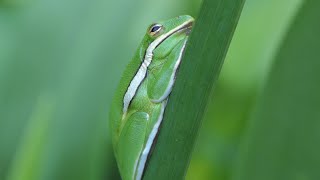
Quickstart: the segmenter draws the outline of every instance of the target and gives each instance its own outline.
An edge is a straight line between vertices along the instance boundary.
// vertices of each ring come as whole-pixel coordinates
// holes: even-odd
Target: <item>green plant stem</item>
[[[244,4],[245,0],[204,0],[200,12],[199,16],[196,20],[195,25],[178,73],[176,83],[168,102],[160,132],[153,152],[146,169],[144,179],[184,179],[190,160],[192,152],[205,111],[207,105],[224,60]]]

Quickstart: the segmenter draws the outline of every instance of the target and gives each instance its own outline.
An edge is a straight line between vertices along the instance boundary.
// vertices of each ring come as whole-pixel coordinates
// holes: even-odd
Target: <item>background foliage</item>
[[[108,125],[108,110],[112,96],[123,69],[132,56],[148,25],[153,21],[170,18],[182,14],[189,14],[196,17],[201,4],[201,0],[178,0],[174,1],[134,0],[107,1],[99,0],[86,1],[82,0],[56,1],[42,0],[1,0],[0,5],[0,179],[16,180],[55,179],[119,179],[109,140]],[[208,108],[186,179],[215,179],[219,180],[238,179],[262,179],[266,175],[270,175],[268,179],[286,179],[285,174],[293,174],[289,179],[318,179],[317,172],[319,161],[316,157],[318,136],[319,104],[318,82],[319,60],[318,49],[320,40],[317,32],[319,3],[314,0],[273,0],[267,1],[247,0],[230,48],[213,98]],[[276,158],[278,154],[292,153],[284,158]],[[265,162],[264,156],[278,160]],[[281,112],[277,117],[273,112]],[[296,44],[305,46],[292,46]]]

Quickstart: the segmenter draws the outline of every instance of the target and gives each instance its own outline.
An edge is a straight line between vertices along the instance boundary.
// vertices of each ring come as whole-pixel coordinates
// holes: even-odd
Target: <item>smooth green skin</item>
[[[142,82],[137,91],[128,108],[127,113],[123,114],[123,98],[132,80],[144,59],[145,53],[148,47],[158,36],[154,37],[149,34],[149,27],[147,32],[143,39],[141,44],[132,60],[128,65],[125,70],[114,97],[110,113],[113,146],[114,148],[115,155],[122,179],[127,180],[136,179],[136,172],[135,166],[146,144],[146,142],[161,112],[161,108],[166,105],[167,98],[161,102],[156,103],[151,101],[162,96],[169,85],[169,80],[172,74],[176,73],[173,67],[178,59],[183,46],[188,37],[187,34],[182,32],[174,34],[161,43],[154,49],[152,61],[148,68],[146,77]],[[186,22],[191,20],[193,17],[187,16],[181,16],[165,21],[156,23],[163,25],[164,28],[159,35],[164,34]]]

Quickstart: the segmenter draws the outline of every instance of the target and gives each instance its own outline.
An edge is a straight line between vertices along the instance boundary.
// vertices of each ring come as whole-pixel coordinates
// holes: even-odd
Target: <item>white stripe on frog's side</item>
[[[156,102],[162,102],[162,106],[160,114],[157,121],[152,130],[147,140],[147,142],[142,153],[140,157],[140,162],[139,160],[138,168],[136,172],[136,180],[140,180],[142,177],[147,159],[149,154],[155,138],[158,133],[159,129],[159,127],[163,119],[163,116],[164,112],[168,99],[169,93],[170,95],[175,79],[175,75],[177,74],[173,73],[170,78],[170,81],[168,87],[165,92],[164,95]],[[177,70],[180,64],[185,47],[187,40],[188,39],[186,39],[181,50],[177,61],[174,67],[174,73]]]
[[[133,78],[124,96],[123,101],[123,115],[122,119],[124,118],[127,112],[128,108],[138,89],[145,77],[146,77],[147,71],[148,66],[151,64],[153,56],[153,52],[156,47],[162,42],[176,32],[184,28],[189,24],[190,24],[190,21],[187,21],[179,26],[164,34],[155,39],[148,47],[143,61],[135,76]]]
[[[161,109],[159,116],[156,123],[155,124],[149,136],[146,144],[139,159],[140,159],[138,164],[138,168],[136,171],[136,176],[135,180],[141,180],[144,170],[147,159],[151,148],[153,144],[155,138],[158,132],[160,125],[162,121],[164,112],[167,102],[167,100],[166,100],[162,102]]]

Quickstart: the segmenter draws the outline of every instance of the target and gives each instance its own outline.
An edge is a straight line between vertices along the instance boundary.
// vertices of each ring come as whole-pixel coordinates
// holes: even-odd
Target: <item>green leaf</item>
[[[39,97],[38,102],[36,106],[33,114],[30,120],[19,146],[18,151],[15,156],[12,165],[11,171],[7,179],[10,180],[31,180],[38,179],[38,171],[40,167],[42,156],[43,158],[43,150],[45,146],[47,140],[50,118],[51,120],[54,108],[54,103],[52,102],[52,98],[45,96],[47,95],[43,95]]]
[[[200,13],[199,18],[196,19],[196,23],[188,44],[184,58],[177,76],[178,77],[167,107],[158,140],[147,167],[145,175],[145,179],[183,179],[186,173],[189,163],[191,155],[204,113],[214,85],[217,79],[240,15],[245,0],[218,0],[214,1],[208,0],[204,0]]]
[[[320,138],[320,94],[319,96],[320,88],[319,80],[320,74],[320,53],[319,49],[320,45],[320,26],[319,15],[320,1],[310,0],[304,3],[289,31],[277,55],[264,90],[260,98],[252,120],[248,130],[247,140],[242,149],[242,154],[236,169],[235,179],[251,180],[275,180],[292,179],[311,180],[320,178],[319,168],[320,160],[319,156],[320,148],[319,140]]]
[[[257,94],[261,89],[261,85],[265,85],[265,80],[270,71],[270,67],[279,48],[298,11],[300,9],[302,0],[271,0],[267,1],[247,0],[244,7],[231,43],[215,89],[214,97],[209,104],[203,122],[187,175],[186,179],[190,180],[197,179],[202,179],[227,180],[231,178],[234,167],[234,162],[238,159],[239,151],[239,146],[242,141],[243,134],[246,130],[248,120],[251,116],[250,112],[256,103]]]

